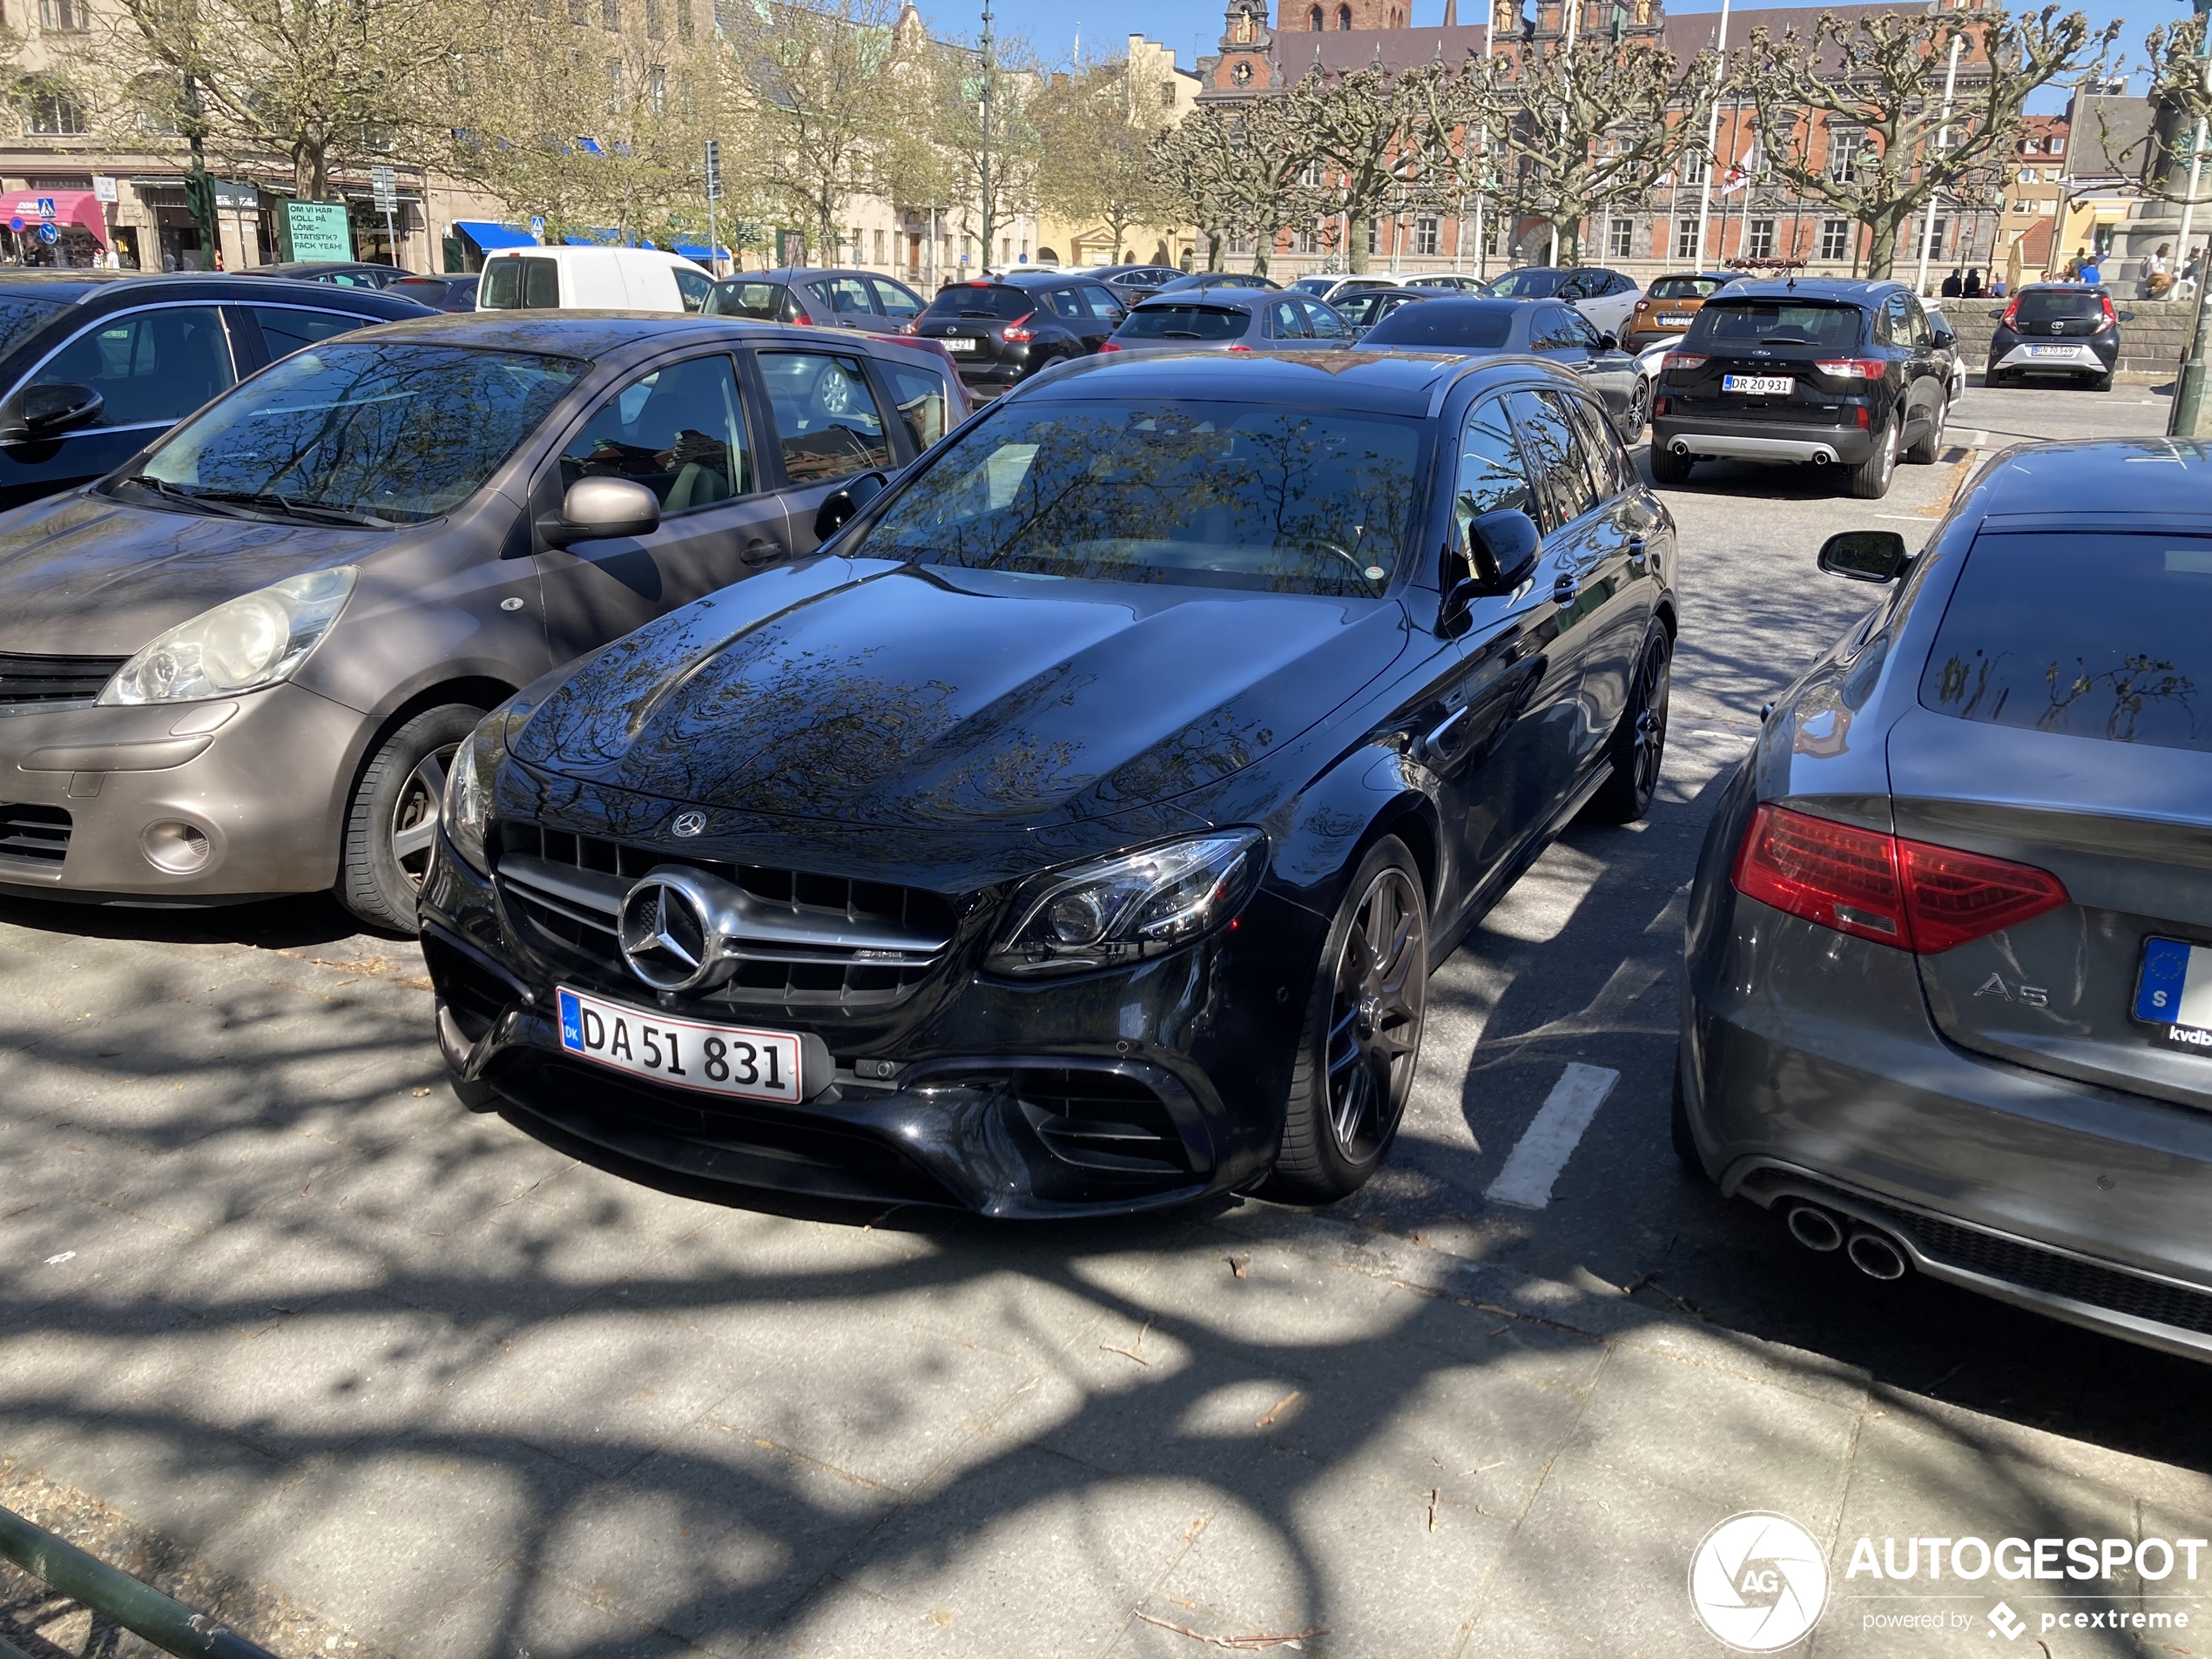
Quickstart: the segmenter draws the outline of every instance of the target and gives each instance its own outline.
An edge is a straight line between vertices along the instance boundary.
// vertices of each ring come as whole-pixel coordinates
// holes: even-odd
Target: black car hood
[[[390,541],[389,536],[339,527],[284,524],[135,506],[76,490],[0,514],[0,651],[122,656],[134,653],[163,631],[219,604],[303,571],[338,563]]]
[[[599,653],[543,701],[513,742],[515,757],[536,769],[649,796],[748,813],[907,828],[1031,829],[1112,815],[1172,799],[1251,766],[1326,717],[1388,666],[1406,644],[1405,615],[1395,603],[1055,580],[831,558],[754,577],[664,618]]]

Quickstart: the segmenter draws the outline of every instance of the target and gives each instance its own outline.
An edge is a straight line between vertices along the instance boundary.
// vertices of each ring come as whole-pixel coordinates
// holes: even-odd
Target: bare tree
[[[949,161],[953,184],[954,219],[966,234],[981,239],[1036,208],[1043,139],[1033,111],[1046,79],[1033,51],[1020,37],[997,38],[988,76],[979,52],[958,43],[939,46],[933,55],[934,74],[929,105],[935,143]],[[994,263],[993,250],[982,246],[982,264]]]
[[[1325,212],[1334,212],[1338,195],[1322,185],[1323,167],[1314,123],[1315,109],[1325,91],[1318,82],[1310,79],[1280,96],[1251,99],[1231,105],[1202,105],[1154,147],[1154,170],[1184,217],[1207,235],[1210,269],[1222,269],[1227,244],[1234,239],[1252,243],[1255,273],[1265,275],[1271,253],[1285,229],[1309,225]]]
[[[2194,184],[2187,165],[2207,124],[2212,124],[2212,78],[2201,55],[2206,18],[2201,16],[2152,29],[2145,40],[2145,52],[2153,75],[2147,98],[2160,117],[2148,138],[2136,143],[2155,147],[2142,174],[2142,188],[2149,195],[2195,206],[2212,201],[2212,173],[2199,166]],[[2101,105],[2097,111],[2101,138],[2107,157],[2125,153],[2128,146],[2114,145]]]
[[[1202,105],[1175,127],[1157,134],[1150,144],[1148,158],[1156,188],[1160,192],[1164,216],[1194,226],[1206,244],[1207,269],[1219,271],[1236,222],[1231,188],[1242,137],[1237,112],[1219,105]]]
[[[1156,97],[1148,102],[1131,83],[1126,61],[1112,59],[1074,75],[1054,75],[1038,94],[1031,114],[1039,133],[1040,166],[1037,195],[1041,205],[1069,219],[1104,226],[1114,243],[1113,260],[1118,262],[1130,227],[1156,222],[1170,211],[1151,160],[1151,145],[1167,125]]]
[[[1539,219],[1555,233],[1560,263],[1580,263],[1581,226],[1611,209],[1640,201],[1689,150],[1697,149],[1716,89],[1714,56],[1703,52],[1685,62],[1662,47],[1585,37],[1576,43],[1530,43],[1487,59],[1471,59],[1463,73],[1437,66],[1409,79],[1422,102],[1426,125],[1465,192],[1487,196],[1510,217]],[[1479,128],[1488,135],[1488,155],[1477,154],[1467,136]]]
[[[2044,85],[2094,72],[2121,28],[2119,21],[2094,31],[2084,15],[2050,5],[2037,13],[2012,17],[2000,10],[1876,12],[1848,19],[1824,12],[1807,37],[1793,27],[1777,40],[1764,28],[1753,31],[1742,71],[1755,99],[1761,145],[1770,167],[1797,191],[1852,216],[1871,233],[1868,275],[1888,276],[1895,259],[1899,229],[1938,196],[1971,189],[2018,139],[2027,98]],[[1955,39],[1963,71],[1946,121],[1944,87]],[[1826,145],[1811,141],[1824,131]]]
[[[1445,175],[1420,162],[1428,111],[1417,90],[1422,72],[1396,78],[1370,67],[1329,78],[1310,74],[1286,100],[1321,166],[1321,187],[1335,191],[1335,208],[1351,222],[1349,264],[1354,273],[1366,270],[1373,222],[1385,211],[1445,205]]]

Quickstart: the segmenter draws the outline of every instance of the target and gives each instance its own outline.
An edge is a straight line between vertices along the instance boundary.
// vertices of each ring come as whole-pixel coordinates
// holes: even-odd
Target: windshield
[[[551,356],[400,342],[335,342],[295,353],[225,397],[165,440],[145,462],[141,474],[173,495],[327,509],[405,523],[440,516],[466,500],[588,370],[582,361]]]
[[[1037,299],[1016,287],[983,284],[961,284],[941,290],[930,303],[926,314],[934,317],[954,316],[987,318],[1012,321],[1019,320],[1036,311]]]
[[[64,310],[63,305],[51,301],[10,295],[0,295],[0,354],[9,350]]]
[[[1438,347],[1447,349],[1495,349],[1507,344],[1512,327],[1514,312],[1505,307],[1437,300],[1394,308],[1366,334],[1362,343],[1372,346],[1394,345]]]
[[[1563,280],[1563,273],[1553,270],[1532,269],[1508,273],[1496,279],[1490,284],[1488,291],[1494,296],[1502,298],[1543,298],[1551,296]]]
[[[1237,338],[1246,332],[1250,320],[1243,311],[1193,304],[1147,305],[1133,311],[1117,332],[1119,339],[1171,339],[1211,341]]]
[[[1647,296],[1653,299],[1701,300],[1715,293],[1723,286],[1725,280],[1718,277],[1675,276],[1661,278],[1651,283]]]
[[[1686,347],[1742,347],[1774,344],[1807,346],[1825,350],[1848,350],[1859,343],[1863,316],[1858,307],[1809,301],[1783,301],[1721,299],[1706,302],[1696,314],[1685,338]]]
[[[1291,292],[1304,293],[1316,298],[1325,295],[1339,279],[1329,276],[1303,278],[1291,285]]]
[[[786,288],[780,283],[754,280],[736,280],[718,283],[710,293],[703,310],[705,314],[739,316],[765,320],[785,320]]]
[[[1005,403],[963,437],[898,499],[852,552],[860,556],[1110,582],[1195,584],[1278,592],[1372,597],[1385,590],[1405,538],[1423,442],[1419,422],[1383,416],[1164,399],[1157,401]]]

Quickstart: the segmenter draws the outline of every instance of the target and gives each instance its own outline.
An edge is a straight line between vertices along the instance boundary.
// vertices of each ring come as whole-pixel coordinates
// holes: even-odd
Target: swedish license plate
[[[1690,315],[1662,315],[1656,319],[1661,325],[1671,327],[1688,327],[1692,320]]]
[[[948,352],[965,353],[974,352],[977,347],[978,342],[971,338],[943,338],[941,342]]]
[[[2027,354],[2033,357],[2074,357],[2078,348],[2067,346],[2029,346]]]
[[[561,988],[557,989],[560,1042],[565,1050],[621,1072],[679,1087],[742,1098],[795,1104],[803,1100],[799,1038],[789,1034],[669,1018],[654,1012]]]
[[[1793,377],[1731,374],[1724,374],[1723,378],[1723,391],[1756,395],[1789,395],[1794,388]]]
[[[2163,1028],[2169,1042],[2212,1053],[2212,948],[2155,936],[2146,941],[2134,1008],[2136,1019]]]

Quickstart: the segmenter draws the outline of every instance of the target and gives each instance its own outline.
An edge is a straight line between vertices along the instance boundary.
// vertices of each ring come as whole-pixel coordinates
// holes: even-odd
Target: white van
[[[499,252],[487,259],[477,290],[476,309],[580,309],[665,313],[699,313],[714,280],[704,268],[686,258],[654,249],[587,246],[548,246]]]

